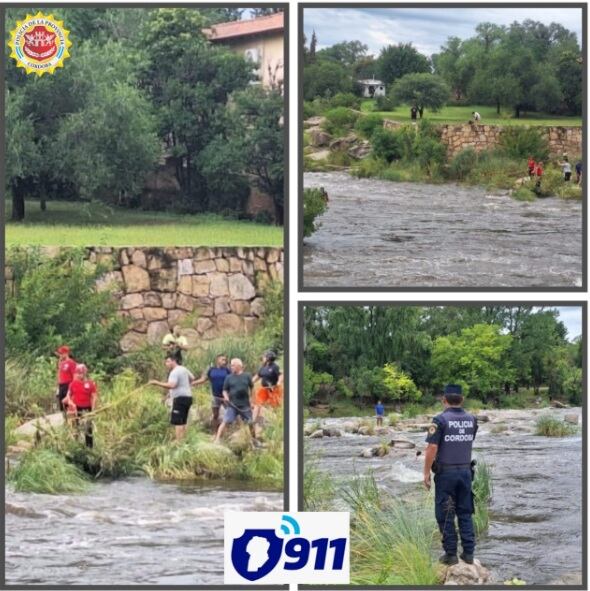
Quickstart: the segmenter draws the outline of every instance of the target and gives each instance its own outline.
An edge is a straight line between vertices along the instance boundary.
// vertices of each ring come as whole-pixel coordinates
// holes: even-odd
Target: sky
[[[582,334],[582,308],[579,306],[568,306],[566,307],[556,307],[559,313],[559,320],[564,323],[568,331],[567,337],[570,341]]]
[[[369,46],[369,54],[378,55],[382,47],[386,45],[411,42],[417,50],[428,56],[439,52],[440,48],[451,35],[464,39],[474,35],[476,25],[482,22],[491,22],[499,25],[531,19],[548,24],[556,22],[576,33],[580,44],[582,39],[582,9],[546,8],[448,8],[415,8],[305,8],[304,13],[304,31],[308,42],[314,29],[318,39],[318,49],[330,46],[338,42],[358,40]]]

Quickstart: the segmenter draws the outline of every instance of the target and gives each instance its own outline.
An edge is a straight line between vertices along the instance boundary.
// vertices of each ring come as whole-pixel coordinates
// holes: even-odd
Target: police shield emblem
[[[275,568],[281,556],[284,539],[278,537],[273,529],[246,529],[243,535],[233,541],[231,553],[231,558],[234,568],[241,576],[250,581],[255,581],[265,576]]]

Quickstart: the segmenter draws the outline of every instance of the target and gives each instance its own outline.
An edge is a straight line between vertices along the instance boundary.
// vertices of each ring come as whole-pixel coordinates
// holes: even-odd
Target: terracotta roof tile
[[[219,23],[208,29],[203,30],[204,34],[212,41],[219,41],[232,38],[255,35],[283,30],[284,26],[284,17],[283,12],[248,20]]]

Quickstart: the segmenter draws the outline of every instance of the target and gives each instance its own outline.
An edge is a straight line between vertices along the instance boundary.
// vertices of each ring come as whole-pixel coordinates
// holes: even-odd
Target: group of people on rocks
[[[542,177],[544,173],[543,162],[541,161],[536,161],[532,155],[529,156],[527,165],[528,169],[528,174],[531,179],[536,178],[536,183],[535,184],[536,188],[540,188]],[[567,154],[563,154],[563,160],[558,164],[562,167],[563,179],[566,182],[570,182],[572,175],[572,167]],[[580,184],[582,180],[582,169],[583,167],[581,159],[575,165],[576,178],[575,180],[576,184]]]
[[[183,351],[188,351],[188,343],[177,326],[173,331],[164,338],[162,345],[166,350],[165,363],[168,373],[166,381],[151,380],[148,384],[163,388],[166,392],[163,401],[171,407],[170,422],[174,428],[176,441],[180,441],[185,437],[190,409],[193,403],[192,387],[210,382],[212,417],[211,422],[215,443],[220,442],[228,426],[239,419],[248,425],[254,447],[260,446],[256,426],[262,421],[263,407],[278,407],[282,402],[282,373],[276,362],[276,354],[269,350],[264,353],[260,367],[254,375],[246,371],[242,360],[237,357],[228,362],[228,355],[218,354],[213,365],[197,377],[183,365]],[[70,347],[63,345],[56,350],[58,358],[56,395],[60,409],[64,414],[66,421],[74,424],[78,431],[83,427],[86,447],[93,447],[93,430],[91,417],[85,418],[87,414],[95,411],[98,398],[97,384],[89,378],[86,365],[76,362],[72,356]]]

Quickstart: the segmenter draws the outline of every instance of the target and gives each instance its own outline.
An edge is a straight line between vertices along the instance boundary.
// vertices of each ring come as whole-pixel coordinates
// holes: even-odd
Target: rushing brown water
[[[103,481],[95,483],[88,494],[61,496],[21,493],[6,489],[5,561],[7,585],[135,585],[139,584],[168,585],[223,584],[223,525],[224,511],[280,511],[283,507],[283,493],[241,490],[245,483],[214,485],[184,485],[155,483],[143,477],[109,482]]]
[[[490,195],[480,188],[443,184],[398,183],[373,179],[357,179],[343,172],[305,173],[304,187],[324,186],[330,198],[328,211],[317,220],[322,223],[318,231],[304,241],[304,287],[350,287],[371,289],[377,287],[580,287],[582,279],[582,203],[555,198],[539,199],[531,203],[515,201],[506,195]]]
[[[475,457],[485,460],[492,472],[493,490],[488,531],[478,539],[476,553],[482,564],[491,570],[495,581],[502,581],[515,576],[531,584],[546,585],[565,577],[580,580],[582,569],[582,440],[580,436],[557,438],[542,437],[532,434],[535,417],[536,411],[490,411],[505,415],[507,431],[493,434],[491,426],[499,421],[492,415],[492,423],[481,423],[475,442]],[[358,456],[362,450],[382,442],[384,438],[345,434],[341,437],[305,440],[306,457],[312,458],[318,469],[328,473],[337,481],[345,481],[356,475],[372,472],[379,486],[394,496],[413,495],[422,488],[422,458],[417,458],[414,450],[394,450],[383,458],[362,459]],[[403,432],[403,436],[415,442],[418,449],[424,449],[424,434]],[[327,426],[338,428],[351,418],[326,419]],[[580,408],[566,411],[542,411],[560,415],[570,412],[581,413]]]

